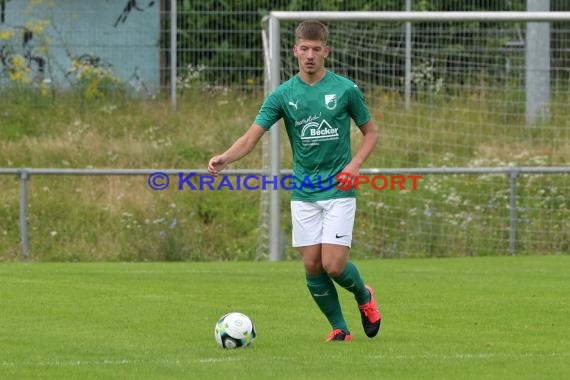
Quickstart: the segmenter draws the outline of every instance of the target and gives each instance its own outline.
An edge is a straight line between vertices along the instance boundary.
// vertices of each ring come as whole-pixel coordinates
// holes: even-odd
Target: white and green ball
[[[232,312],[221,317],[216,324],[214,333],[215,339],[219,346],[229,349],[247,347],[251,345],[255,339],[256,335],[255,327],[251,319],[247,315],[237,312]]]

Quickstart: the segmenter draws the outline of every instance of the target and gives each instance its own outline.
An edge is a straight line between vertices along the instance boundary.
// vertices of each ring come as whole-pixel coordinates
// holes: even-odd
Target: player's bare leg
[[[322,258],[322,266],[327,273],[332,277],[337,277],[343,272],[348,261],[349,253],[350,248],[343,245],[323,243],[322,246],[322,250],[321,254]]]

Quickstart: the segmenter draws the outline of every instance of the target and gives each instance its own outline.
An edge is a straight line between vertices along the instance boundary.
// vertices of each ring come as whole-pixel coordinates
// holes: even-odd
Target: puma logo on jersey
[[[298,100],[294,101],[296,102],[290,101],[289,100],[288,105],[293,106],[295,109],[296,111],[298,108]]]

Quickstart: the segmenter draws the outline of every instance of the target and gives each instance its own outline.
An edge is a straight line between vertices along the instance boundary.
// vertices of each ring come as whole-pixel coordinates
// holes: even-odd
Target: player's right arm
[[[208,172],[215,176],[229,164],[238,160],[245,156],[253,150],[265,132],[267,131],[256,123],[253,123],[244,135],[243,135],[234,142],[231,147],[221,154],[211,158],[208,164]]]

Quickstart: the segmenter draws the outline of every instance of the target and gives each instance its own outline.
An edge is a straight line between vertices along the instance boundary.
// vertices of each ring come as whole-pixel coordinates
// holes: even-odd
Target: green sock
[[[359,273],[357,267],[350,261],[348,261],[343,272],[337,277],[333,277],[334,281],[347,290],[353,293],[358,304],[358,305],[362,305],[366,303],[370,302],[370,293],[366,288],[362,278]]]
[[[326,317],[330,323],[333,329],[340,329],[346,332],[349,331],[341,309],[336,288],[329,276],[324,272],[314,276],[306,273],[307,286],[311,295],[315,302]]]

